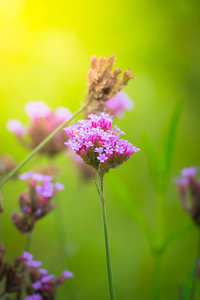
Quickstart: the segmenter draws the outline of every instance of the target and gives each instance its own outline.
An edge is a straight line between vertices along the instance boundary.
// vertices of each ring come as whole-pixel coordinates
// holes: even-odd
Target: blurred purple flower
[[[118,93],[113,97],[104,102],[104,106],[109,109],[109,113],[114,116],[117,117],[121,117],[124,115],[124,111],[127,110],[131,110],[134,108],[134,104],[133,102],[125,92],[122,91]]]
[[[60,190],[64,190],[64,185],[58,182],[55,183],[51,182],[53,180],[51,176],[44,175],[30,171],[26,173],[20,175],[19,178],[25,181],[25,182],[29,187],[29,191],[25,191],[20,195],[19,200],[19,204],[21,209],[21,213],[13,212],[12,219],[13,222],[21,232],[28,232],[32,231],[34,227],[37,220],[43,217],[51,211],[55,207],[55,203],[51,203],[51,198]]]
[[[37,268],[41,266],[43,264],[41,263],[43,262],[39,261],[30,260],[26,262],[26,266],[31,267]]]
[[[11,132],[15,134],[19,137],[23,136],[26,132],[26,129],[19,120],[13,119],[11,119],[7,124],[7,129]]]
[[[182,169],[182,176],[187,177],[195,177],[197,173],[197,167],[190,167]]]
[[[23,255],[23,257],[29,261],[31,261],[33,257],[33,255],[28,252],[24,252]]]
[[[196,176],[198,168],[196,167],[188,167],[190,168],[186,168],[182,169],[181,173],[183,177],[177,178],[175,179],[175,183],[176,183],[179,190],[180,197],[183,208],[193,219],[200,227],[200,180],[196,180]]]
[[[10,120],[7,125],[8,130],[14,133],[22,145],[29,149],[33,149],[36,147],[50,134],[60,125],[65,121],[69,119],[72,115],[69,109],[64,107],[59,107],[53,112],[44,102],[40,101],[31,101],[26,104],[25,109],[30,119],[30,124],[26,127],[23,126],[19,120]],[[65,149],[64,144],[65,139],[66,141],[66,135],[61,131],[54,136],[39,152],[44,153],[50,155],[54,155],[61,152]]]
[[[32,119],[43,118],[48,117],[51,113],[51,109],[42,101],[31,101],[27,103],[25,107],[25,110],[28,116]]]
[[[34,295],[30,295],[26,297],[26,300],[42,300],[43,299],[41,295],[39,294],[32,294]]]

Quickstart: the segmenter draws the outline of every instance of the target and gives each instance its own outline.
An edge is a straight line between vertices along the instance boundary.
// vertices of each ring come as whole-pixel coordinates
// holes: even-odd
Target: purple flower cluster
[[[66,270],[56,279],[54,275],[53,274],[49,274],[47,270],[39,267],[43,264],[39,261],[37,261],[33,260],[33,255],[27,252],[24,252],[23,257],[26,260],[25,265],[28,270],[29,278],[31,282],[27,282],[26,285],[26,290],[28,295],[25,300],[55,299],[57,286],[61,284],[69,278],[73,278],[73,273],[69,272],[71,271]]]
[[[28,252],[24,252],[22,256],[18,256],[15,260],[14,264],[10,264],[7,260],[4,259],[5,249],[1,244],[0,247],[0,277],[1,285],[4,290],[6,294],[9,293],[16,293],[16,299],[21,299],[24,288],[27,296],[25,300],[31,300],[56,299],[57,287],[69,278],[73,278],[73,273],[65,269],[62,274],[57,278],[53,275],[48,273],[46,269],[41,268],[42,262],[34,260],[32,254]]]
[[[30,125],[26,127],[22,125],[21,121],[14,119],[10,120],[7,124],[7,127],[9,131],[15,134],[15,135],[22,145],[29,149],[33,149],[39,144],[62,123],[70,118],[72,114],[68,108],[63,107],[59,107],[53,112],[44,102],[40,101],[32,101],[27,103],[25,110],[28,115],[30,119]],[[64,140],[66,140],[66,136],[60,131],[47,145],[45,145],[41,152],[51,155],[56,154],[64,150]]]
[[[34,173],[31,171],[20,175],[19,178],[25,181],[29,188],[29,190],[23,192],[19,198],[19,204],[21,209],[21,213],[15,212],[13,213],[12,218],[13,222],[21,232],[30,232],[33,228],[36,221],[44,216],[48,213],[54,208],[55,204],[50,201],[55,194],[60,190],[64,190],[64,186],[59,182],[53,183],[52,180],[53,180],[51,176],[44,175],[36,173]]]
[[[181,202],[184,209],[194,220],[199,226],[200,224],[200,179],[196,179],[196,177],[198,169],[197,167],[191,167],[187,168],[184,168],[181,173],[182,177],[176,179],[175,181],[178,187],[180,195]]]
[[[101,115],[96,115],[92,114],[88,116],[89,120],[81,120],[77,123],[64,129],[71,138],[65,144],[77,153],[83,160],[87,164],[99,170],[103,173],[107,173],[110,168],[116,168],[129,159],[132,154],[140,150],[134,146],[126,140],[120,138],[121,135],[125,133],[115,126],[114,129],[112,127],[113,117],[104,113],[99,114]]]

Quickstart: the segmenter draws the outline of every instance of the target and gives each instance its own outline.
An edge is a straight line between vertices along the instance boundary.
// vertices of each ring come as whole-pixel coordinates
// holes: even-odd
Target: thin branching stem
[[[26,235],[26,241],[25,250],[29,252],[30,252],[31,245],[33,232],[28,232]]]

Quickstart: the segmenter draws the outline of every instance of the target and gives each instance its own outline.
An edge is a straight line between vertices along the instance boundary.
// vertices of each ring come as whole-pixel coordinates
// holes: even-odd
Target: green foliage
[[[175,106],[168,126],[166,132],[161,133],[163,141],[160,148],[156,148],[150,138],[146,131],[143,131],[142,136],[142,143],[143,141],[142,147],[144,150],[147,157],[149,168],[153,181],[154,186],[156,191],[158,195],[164,195],[167,189],[169,181],[172,162],[173,151],[175,146],[175,140],[177,132],[178,124],[180,117],[182,109],[183,104],[182,100],[175,105]]]

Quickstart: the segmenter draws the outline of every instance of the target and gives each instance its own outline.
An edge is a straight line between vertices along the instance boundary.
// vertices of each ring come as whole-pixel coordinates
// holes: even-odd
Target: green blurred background
[[[115,124],[127,133],[127,139],[136,146],[141,148],[141,152],[134,154],[130,160],[118,169],[112,170],[106,177],[106,191],[108,222],[114,279],[117,299],[151,299],[154,263],[149,244],[135,223],[131,211],[123,197],[114,188],[115,178],[123,183],[134,201],[140,206],[153,231],[155,227],[156,205],[156,196],[141,141],[141,134],[144,129],[158,146],[163,126],[168,123],[176,101],[184,100],[184,104],[176,138],[170,182],[165,199],[165,229],[164,236],[168,236],[172,231],[189,222],[189,217],[182,211],[176,187],[173,180],[184,166],[200,165],[199,125],[200,95],[200,35],[199,1],[190,0],[160,1],[153,0],[105,1],[0,0],[0,72],[1,134],[0,153],[11,153],[19,162],[27,153],[6,129],[6,122],[12,118],[20,119],[24,123],[29,122],[24,110],[26,102],[34,100],[43,100],[52,108],[59,106],[67,106],[74,112],[83,100],[86,92],[87,73],[91,56],[107,56],[115,52],[117,59],[116,66],[126,70],[129,66],[135,77],[124,90],[128,93],[135,103],[134,110],[126,113],[125,118],[116,120]],[[99,200],[93,182],[83,182],[75,169],[72,161],[63,154],[56,157],[55,162],[62,168],[58,180],[67,187],[57,196],[58,208],[38,223],[33,236],[32,251],[36,259],[43,261],[43,266],[58,276],[64,268],[69,268],[74,274],[74,279],[70,279],[59,290],[58,299],[87,300],[93,299],[97,300],[108,299],[103,236]],[[162,299],[177,299],[177,290],[190,271],[196,255],[197,239],[197,229],[192,226],[187,232],[170,246],[164,254],[163,261]],[[2,235],[3,243],[7,249],[7,258],[12,260],[24,251],[25,237],[17,231],[10,221],[12,211],[18,209],[17,202],[18,197],[25,187],[24,182],[11,181],[3,187],[4,207]],[[36,165],[48,165],[48,159],[37,156],[24,167],[22,171],[33,169]]]

